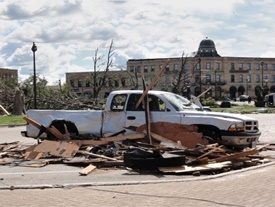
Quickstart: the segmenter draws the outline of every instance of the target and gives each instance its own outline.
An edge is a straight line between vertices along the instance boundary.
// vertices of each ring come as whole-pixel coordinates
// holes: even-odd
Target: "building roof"
[[[214,41],[210,39],[209,40],[207,36],[206,38],[201,41],[196,55],[195,57],[220,57],[220,56],[217,52]]]

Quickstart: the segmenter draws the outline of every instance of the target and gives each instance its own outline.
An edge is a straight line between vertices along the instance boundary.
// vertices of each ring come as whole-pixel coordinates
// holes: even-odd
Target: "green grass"
[[[26,122],[22,117],[24,116],[16,116],[11,115],[7,116],[0,116],[0,125],[7,125],[22,124],[26,124]]]
[[[230,108],[211,108],[212,111],[219,112],[224,111],[222,112],[235,113],[240,113],[244,114],[248,113],[247,114],[256,112],[260,109],[262,109],[262,107],[257,107],[249,105],[236,105],[235,107],[235,105]],[[265,108],[265,113],[275,113],[275,108],[265,107],[264,110]]]

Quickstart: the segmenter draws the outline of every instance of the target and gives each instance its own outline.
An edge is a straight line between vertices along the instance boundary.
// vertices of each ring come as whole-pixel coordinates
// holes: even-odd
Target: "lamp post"
[[[216,72],[217,74],[217,69],[214,70],[215,78],[214,76],[215,80],[214,78],[215,82],[214,88],[215,92],[215,100],[217,100],[217,89],[216,91],[217,85],[217,80],[216,76],[217,78]]]
[[[262,66],[261,70],[262,69],[261,73],[262,71],[262,89],[264,87],[264,83],[263,70],[264,62],[261,62],[261,68]]]
[[[37,95],[36,90],[36,70],[35,55],[36,50],[37,52],[37,47],[34,41],[33,44],[33,45],[31,49],[33,53],[33,68],[34,72],[33,83],[34,99],[34,109],[38,108],[37,107],[36,96]]]

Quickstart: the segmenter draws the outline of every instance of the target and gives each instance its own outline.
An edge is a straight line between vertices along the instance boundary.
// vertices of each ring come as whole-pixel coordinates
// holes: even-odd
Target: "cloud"
[[[220,55],[225,56],[258,56],[274,54],[275,48],[273,37],[274,29],[273,25],[275,4],[270,0],[261,1],[257,0],[233,0],[229,1],[211,0],[194,0],[190,1],[184,0],[175,0],[171,2],[164,0],[92,0],[61,0],[57,1],[39,0],[1,0],[0,5],[0,36],[2,40],[0,44],[1,55],[0,62],[1,66],[19,70],[19,76],[25,77],[32,74],[32,42],[36,42],[38,49],[36,53],[38,74],[48,80],[50,84],[60,79],[64,82],[65,72],[90,71],[92,63],[90,59],[93,55],[95,50],[99,47],[101,54],[106,54],[112,39],[114,43],[114,58],[115,64],[125,67],[128,59],[172,57],[179,57],[182,53],[189,54],[197,50],[201,40],[207,37],[213,40]]]

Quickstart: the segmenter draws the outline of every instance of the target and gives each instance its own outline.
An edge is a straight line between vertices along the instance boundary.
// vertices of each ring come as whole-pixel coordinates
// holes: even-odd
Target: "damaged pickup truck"
[[[162,91],[149,90],[148,95],[148,99],[150,115],[150,122],[163,122],[176,123],[184,125],[195,125],[205,138],[215,142],[221,141],[229,146],[244,147],[254,147],[258,141],[260,136],[259,125],[257,120],[243,115],[219,112],[205,111],[199,107],[183,97],[173,93]],[[27,110],[27,117],[34,120],[42,125],[47,127],[52,126],[58,127],[58,123],[63,123],[65,120],[70,122],[74,127],[67,126],[68,130],[70,134],[91,134],[100,137],[106,137],[114,134],[120,131],[124,130],[124,134],[136,133],[129,128],[133,127],[138,127],[146,123],[144,109],[145,109],[143,101],[137,108],[136,105],[143,92],[140,90],[121,90],[111,92],[107,99],[104,110]],[[39,133],[39,129],[28,123],[25,131],[21,132],[23,136],[28,137],[37,138]],[[40,137],[45,138],[49,135],[40,133]]]

